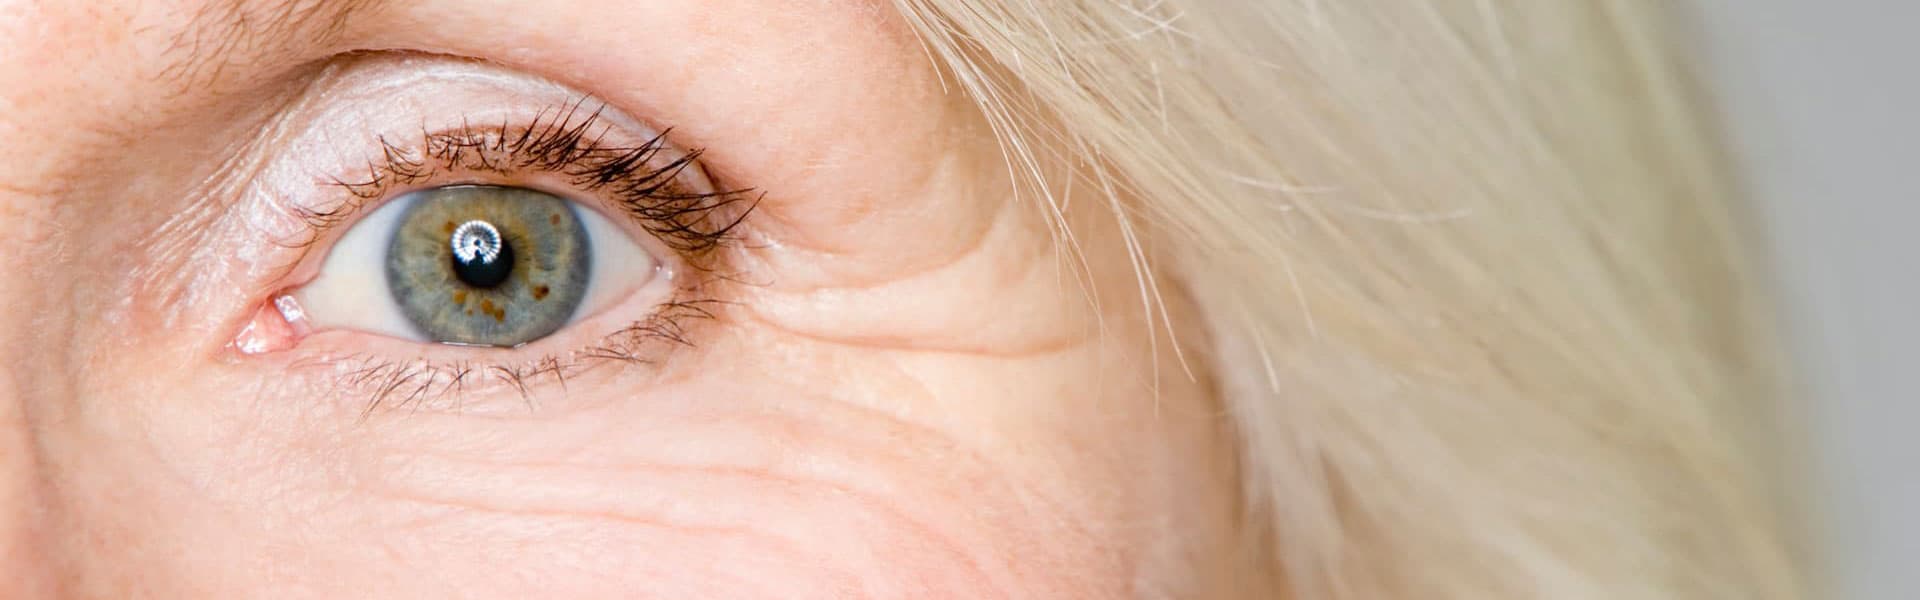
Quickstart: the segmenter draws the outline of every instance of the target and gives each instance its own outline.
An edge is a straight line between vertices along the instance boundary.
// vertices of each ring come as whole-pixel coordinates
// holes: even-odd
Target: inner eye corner
[[[676,130],[633,118],[592,96],[580,95],[536,112],[509,109],[522,117],[461,119],[441,128],[421,127],[417,146],[397,136],[377,137],[368,174],[324,179],[344,200],[341,207],[311,223],[316,239],[302,252],[299,270],[313,269],[278,292],[304,311],[308,327],[320,331],[345,329],[408,341],[511,349],[525,347],[597,316],[615,305],[658,310],[696,288],[687,273],[708,271],[706,256],[732,225],[714,223],[738,193],[724,191],[701,150],[675,145]],[[646,301],[627,305],[625,297],[643,293]],[[652,317],[626,315],[619,318],[638,322]]]

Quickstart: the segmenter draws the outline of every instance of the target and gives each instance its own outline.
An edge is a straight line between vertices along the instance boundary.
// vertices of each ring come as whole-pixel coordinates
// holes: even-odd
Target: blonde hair
[[[1250,535],[1288,593],[1299,598],[1791,598],[1802,593],[1772,487],[1765,418],[1777,393],[1764,305],[1757,302],[1724,175],[1653,0],[1416,2],[1391,3],[1306,0],[895,0],[952,83],[974,98],[1063,234],[1058,187],[1044,165],[1065,163],[1103,187],[1141,265],[1148,311],[1156,310],[1159,286],[1177,286],[1198,302],[1210,325],[1208,361],[1240,436]]]

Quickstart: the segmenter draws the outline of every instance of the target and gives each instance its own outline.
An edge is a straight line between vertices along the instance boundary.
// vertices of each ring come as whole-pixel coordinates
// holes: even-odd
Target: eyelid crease
[[[667,142],[668,129],[637,143],[609,143],[626,131],[616,129],[619,118],[601,118],[608,107],[586,96],[549,106],[517,124],[509,116],[482,126],[460,118],[455,125],[433,131],[422,124],[418,145],[395,142],[386,135],[376,136],[377,148],[367,159],[365,176],[337,175],[320,179],[345,197],[336,203],[288,206],[309,232],[288,245],[302,250],[292,265],[299,265],[337,229],[387,201],[419,189],[462,184],[522,185],[531,180],[552,179],[554,193],[580,202],[603,205],[650,234],[698,278],[678,284],[670,300],[650,306],[639,319],[607,324],[615,330],[584,347],[564,348],[529,356],[511,351],[442,349],[412,358],[390,356],[383,350],[340,349],[293,356],[288,369],[324,369],[334,390],[366,396],[363,417],[385,406],[463,410],[471,393],[518,396],[532,409],[542,386],[557,384],[563,391],[569,379],[605,364],[659,365],[674,347],[693,346],[697,323],[715,320],[725,302],[702,290],[707,279],[732,280],[721,268],[715,252],[735,242],[744,221],[763,196],[752,188],[730,189],[715,185],[698,162],[701,151],[677,149]]]
[[[440,177],[465,173],[495,175],[554,174],[579,191],[604,195],[611,205],[672,249],[692,260],[735,240],[738,229],[762,198],[752,188],[707,190],[688,185],[689,177],[711,185],[698,163],[701,150],[677,151],[666,141],[670,129],[634,146],[605,143],[610,127],[602,123],[603,103],[586,110],[591,97],[582,97],[555,107],[540,110],[527,125],[500,124],[476,125],[466,121],[451,130],[422,131],[418,150],[378,137],[379,155],[368,159],[365,177],[329,176],[328,182],[349,194],[350,200],[325,208],[297,207],[298,216],[311,230],[307,240],[315,240],[375,202],[391,196],[399,188]]]

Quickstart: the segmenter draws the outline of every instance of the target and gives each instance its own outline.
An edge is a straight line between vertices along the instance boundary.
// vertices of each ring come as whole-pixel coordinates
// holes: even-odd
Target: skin
[[[1073,201],[1069,217],[1083,261],[1055,242],[1039,208],[1018,194],[981,115],[941,79],[891,6],[882,3],[719,0],[517,2],[430,0],[367,6],[329,27],[273,26],[281,1],[0,1],[0,437],[0,598],[1214,597],[1238,590],[1236,471],[1203,356],[1176,354],[1167,330],[1189,349],[1206,343],[1178,289],[1167,285],[1169,325],[1145,320],[1124,245],[1096,196]],[[274,133],[276,125],[360,142],[372,136],[349,122],[309,116],[339,100],[308,85],[331,56],[364,49],[483,59],[487,69],[555,82],[673,133],[717,177],[767,194],[742,230],[750,240],[719,255],[736,278],[701,285],[728,303],[689,330],[690,345],[649,344],[646,364],[598,364],[561,383],[534,377],[526,393],[496,381],[408,408],[367,410],[368,392],[328,355],[508,362],[571,352],[656,309],[646,298],[617,304],[535,346],[514,350],[435,347],[354,330],[284,338],[274,353],[240,354],[230,344],[276,293],[294,284],[337,232],[304,249],[274,242],[292,225],[270,200],[330,193],[313,178],[270,178],[270,165],[316,157]],[[214,53],[232,15],[250,15],[251,36]],[[481,93],[439,95],[450,114],[470,103],[515,103]]]

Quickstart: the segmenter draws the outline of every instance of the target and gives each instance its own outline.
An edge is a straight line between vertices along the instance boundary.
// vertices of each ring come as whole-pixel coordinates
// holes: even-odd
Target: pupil
[[[513,249],[493,225],[485,221],[473,220],[456,227],[449,241],[453,251],[452,264],[456,277],[464,283],[479,288],[492,288],[504,283],[512,272],[514,261]]]

